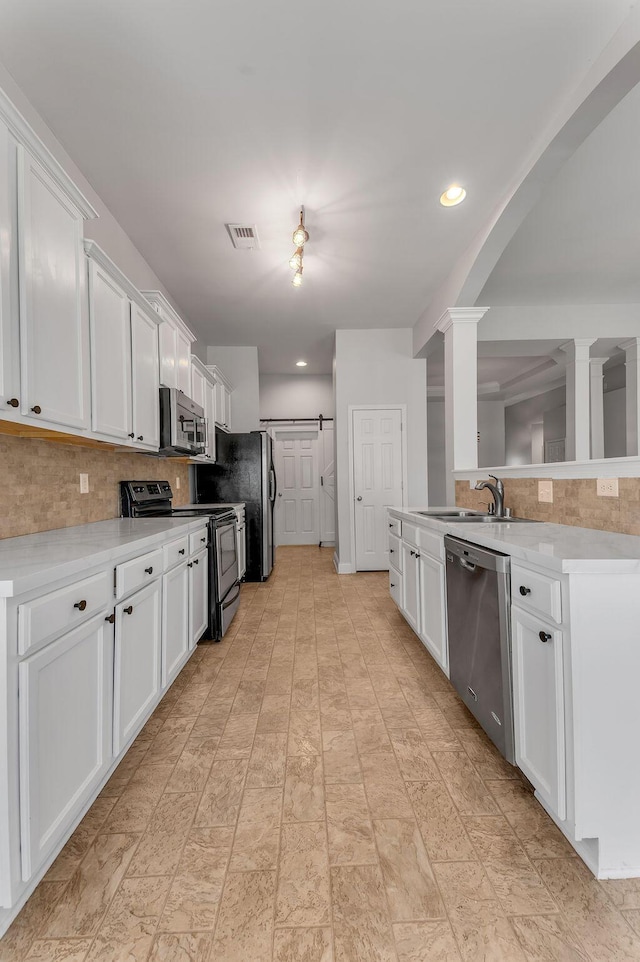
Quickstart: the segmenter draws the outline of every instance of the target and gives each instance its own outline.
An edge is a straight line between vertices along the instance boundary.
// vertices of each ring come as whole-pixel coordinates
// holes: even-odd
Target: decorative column
[[[445,379],[445,459],[447,504],[455,504],[455,481],[452,472],[456,470],[477,468],[477,434],[478,428],[477,405],[477,325],[489,308],[455,308],[447,309],[440,318],[437,327],[444,335]]]
[[[627,440],[626,447],[626,456],[637,456],[640,452],[640,338],[633,338],[617,345],[626,352],[626,436]]]
[[[589,349],[596,339],[577,338],[561,346],[568,357],[566,372],[566,439],[565,460],[570,461],[585,461],[590,459],[590,364]]]
[[[592,459],[604,459],[604,426],[603,367],[608,358],[590,358],[590,381],[591,455]]]

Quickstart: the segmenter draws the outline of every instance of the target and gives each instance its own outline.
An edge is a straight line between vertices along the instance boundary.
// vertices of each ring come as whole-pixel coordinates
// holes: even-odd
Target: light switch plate
[[[538,501],[545,503],[553,503],[553,480],[538,480]]]
[[[619,497],[619,484],[617,478],[605,478],[603,479],[597,479],[597,495],[607,497]]]
[[[85,473],[81,473],[79,476],[80,480],[80,493],[83,494],[89,493],[89,475]]]

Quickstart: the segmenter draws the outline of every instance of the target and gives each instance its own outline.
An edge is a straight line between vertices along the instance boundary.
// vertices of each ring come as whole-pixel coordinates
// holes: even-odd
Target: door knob
[[[359,502],[361,502],[363,500],[362,497],[363,496],[358,496],[356,500]]]
[[[278,494],[278,497],[282,498],[280,497],[282,497],[282,493],[280,491]]]

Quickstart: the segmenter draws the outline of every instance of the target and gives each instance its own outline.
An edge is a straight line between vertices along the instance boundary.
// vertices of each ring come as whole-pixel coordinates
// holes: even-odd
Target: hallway
[[[627,962],[640,959],[640,880],[596,882],[511,768],[495,752],[389,598],[386,572],[337,577],[331,548],[278,548],[277,566],[267,584],[244,586],[241,609],[222,645],[201,644],[1,944],[0,962],[403,962],[525,962]]]

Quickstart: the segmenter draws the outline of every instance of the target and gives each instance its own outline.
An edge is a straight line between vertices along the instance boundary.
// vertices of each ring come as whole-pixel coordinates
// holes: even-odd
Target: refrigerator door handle
[[[277,493],[277,480],[274,468],[271,465],[270,469],[269,482],[269,500],[274,503]]]

